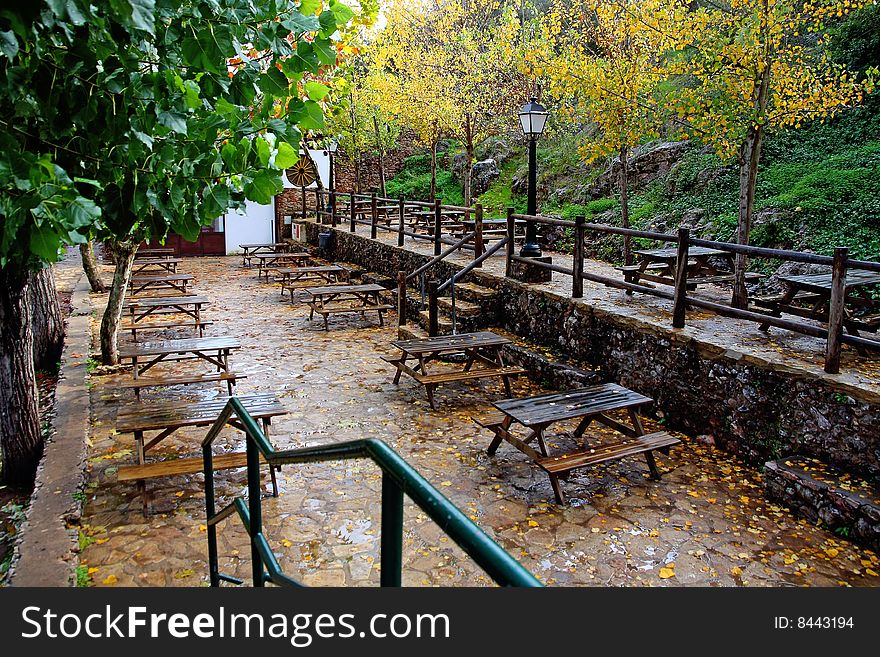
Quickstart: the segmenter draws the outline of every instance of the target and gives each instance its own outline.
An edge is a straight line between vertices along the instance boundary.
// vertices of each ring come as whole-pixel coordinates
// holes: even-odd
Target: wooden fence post
[[[428,329],[429,337],[436,337],[439,333],[438,295],[437,289],[440,283],[433,279],[428,282],[427,288],[428,298],[428,312],[429,316]]]
[[[828,333],[826,349],[825,365],[824,369],[826,373],[835,374],[839,373],[842,343],[841,339],[843,331],[844,308],[846,289],[846,273],[848,254],[848,248],[842,247],[836,247],[833,254],[831,295],[830,299],[828,321]]]
[[[401,326],[405,325],[406,321],[407,307],[407,273],[404,271],[398,271],[397,279],[398,283],[398,325]]]
[[[378,217],[377,196],[376,192],[371,192],[371,239],[377,239],[377,225]]]
[[[301,211],[301,219],[305,221],[306,215],[306,188],[303,186],[301,189],[302,204]]]
[[[436,199],[434,207],[434,255],[440,255],[441,251],[441,238],[442,220],[441,199]]]
[[[572,290],[572,298],[583,298],[583,284],[584,256],[585,216],[580,215],[575,218],[573,261],[572,269],[573,273]]]
[[[514,241],[515,221],[513,217],[514,212],[514,208],[508,206],[507,211],[507,233],[506,256],[505,276],[510,277],[512,273],[512,258],[514,254]]]
[[[400,248],[404,245],[405,217],[405,198],[402,194],[399,198],[399,227],[397,244]]]
[[[678,229],[678,243],[676,265],[673,313],[673,328],[683,328],[685,325],[685,316],[687,304],[687,273],[689,254],[689,229],[683,227]]]
[[[352,233],[356,232],[356,202],[355,193],[353,190],[350,194],[350,232]]]
[[[477,202],[475,213],[475,228],[474,247],[475,259],[484,253],[483,226],[483,205]],[[480,263],[475,266],[478,268],[482,267],[482,263]]]

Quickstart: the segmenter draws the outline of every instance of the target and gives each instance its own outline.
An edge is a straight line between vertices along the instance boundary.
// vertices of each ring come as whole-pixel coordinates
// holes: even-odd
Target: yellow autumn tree
[[[546,81],[548,93],[560,103],[560,118],[579,124],[590,123],[596,130],[581,144],[580,155],[588,164],[605,157],[616,156],[619,160],[619,195],[623,227],[629,227],[628,192],[628,159],[632,149],[647,140],[659,137],[668,113],[657,90],[667,78],[664,55],[675,44],[674,27],[684,8],[682,4],[665,0],[557,0],[543,17],[539,37],[527,48],[525,60],[531,70]],[[626,264],[632,263],[630,240],[628,236],[624,240],[624,256]]]
[[[861,79],[832,61],[824,47],[828,38],[826,22],[840,17],[873,2],[869,0],[722,0],[703,4],[686,14],[674,34],[677,38],[676,56],[670,58],[670,73],[679,80],[674,96],[680,118],[724,159],[738,161],[740,182],[737,242],[748,245],[763,138],[768,131],[800,125],[807,121],[831,117],[845,108],[858,104],[874,87],[874,70]],[[746,256],[737,254],[733,306],[746,308],[748,300],[745,282]]]

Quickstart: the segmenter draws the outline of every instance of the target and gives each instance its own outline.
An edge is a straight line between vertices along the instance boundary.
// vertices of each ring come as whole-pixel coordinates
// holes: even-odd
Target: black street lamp
[[[329,201],[329,207],[328,209],[332,215],[334,208],[335,186],[334,163],[334,156],[338,148],[338,144],[336,140],[331,138],[327,141],[326,148],[329,158],[329,163],[328,186],[331,193],[328,195]]]
[[[522,131],[528,142],[528,184],[527,215],[537,215],[536,183],[537,175],[536,142],[544,130],[549,113],[543,106],[538,103],[536,98],[532,97],[528,103],[524,105],[518,114]],[[541,257],[542,253],[540,246],[537,241],[537,223],[527,219],[525,240],[520,252],[520,257]]]

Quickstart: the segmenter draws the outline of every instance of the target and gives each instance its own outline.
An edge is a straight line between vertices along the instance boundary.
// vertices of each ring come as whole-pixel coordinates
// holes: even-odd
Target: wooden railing
[[[508,230],[506,275],[510,276],[514,261],[572,276],[572,298],[583,297],[583,281],[587,280],[607,286],[673,301],[672,325],[677,329],[685,326],[685,310],[689,307],[712,311],[718,315],[757,322],[762,325],[775,327],[826,340],[824,371],[834,374],[839,373],[842,344],[848,344],[860,349],[880,350],[880,341],[844,333],[844,309],[846,276],[848,268],[880,272],[880,262],[850,259],[846,247],[837,247],[831,256],[692,238],[688,228],[680,228],[677,235],[630,229],[586,222],[585,217],[579,216],[573,221],[535,215],[516,214],[511,208],[508,213]],[[827,324],[823,326],[798,319],[784,318],[688,295],[687,263],[691,246],[705,247],[752,257],[820,265],[831,266],[832,282]],[[587,231],[640,238],[676,244],[677,248],[675,284],[673,292],[584,271],[584,240]],[[514,254],[514,225],[516,220],[533,221],[544,225],[563,226],[574,231],[574,248],[570,267],[541,262],[531,258],[524,258]]]

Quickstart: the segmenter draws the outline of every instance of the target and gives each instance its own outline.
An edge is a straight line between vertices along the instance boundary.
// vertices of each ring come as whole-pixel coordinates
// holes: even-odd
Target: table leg
[[[493,431],[495,435],[487,449],[487,454],[493,457],[504,438],[504,433],[508,432],[513,420],[510,416],[506,416],[500,426]]]
[[[658,481],[662,478],[657,467],[655,459],[652,451],[646,451],[644,453],[647,464],[653,480]],[[644,428],[637,410],[637,409],[631,407],[628,411],[630,418],[637,435],[641,436],[645,434]]]
[[[566,499],[561,487],[558,476],[556,474],[552,474],[548,473],[549,480],[554,493],[554,496],[557,503],[561,505],[566,505]]]

